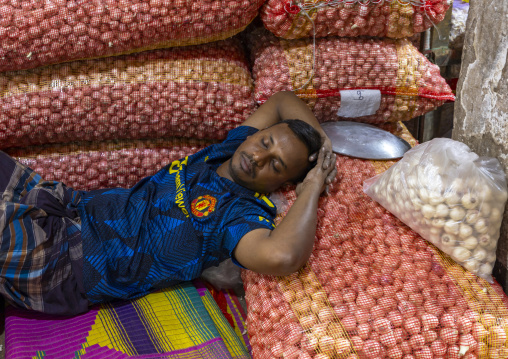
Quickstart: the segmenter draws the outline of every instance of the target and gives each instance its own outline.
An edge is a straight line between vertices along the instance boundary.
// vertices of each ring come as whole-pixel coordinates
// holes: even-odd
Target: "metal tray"
[[[408,142],[394,135],[389,132],[372,125],[357,122],[345,121],[339,121],[335,122],[326,122],[321,124],[321,126],[331,141],[333,150],[336,153],[363,159],[382,160],[388,160],[400,158],[411,148]]]

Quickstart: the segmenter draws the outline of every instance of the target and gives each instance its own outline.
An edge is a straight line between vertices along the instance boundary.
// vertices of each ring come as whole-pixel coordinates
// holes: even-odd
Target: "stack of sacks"
[[[355,359],[415,359],[508,358],[508,312],[507,299],[498,284],[493,285],[466,271],[371,199],[363,191],[363,182],[383,171],[394,163],[354,159],[339,155],[337,163],[339,181],[332,186],[330,196],[320,198],[317,230],[313,252],[307,265],[297,273],[286,277],[265,276],[248,271],[242,271],[248,308],[247,324],[254,358],[330,359],[334,358]],[[296,198],[293,190],[280,191],[291,204]],[[414,143],[406,129],[400,133],[400,128],[391,132]]]
[[[237,38],[228,38],[243,30],[256,16],[262,1],[228,0],[168,1],[164,0],[148,1],[131,0],[98,2],[80,2],[68,0],[16,2],[0,5],[0,132],[0,148],[25,163],[36,168],[45,179],[62,181],[78,189],[93,189],[106,186],[130,186],[144,176],[155,173],[162,165],[176,158],[170,154],[162,154],[163,146],[173,145],[159,139],[171,137],[219,140],[226,138],[227,131],[240,125],[257,108],[253,96],[253,81],[243,48]],[[135,159],[134,149],[140,145],[151,154],[142,161]],[[82,164],[94,163],[98,154],[103,159],[95,166],[86,166],[86,176],[82,179]],[[180,140],[177,145],[190,149],[194,144]],[[140,165],[136,169],[124,159],[129,158]],[[168,157],[161,161],[155,157],[157,153]],[[49,144],[59,145],[41,148]]]
[[[33,68],[80,59],[110,56],[155,49],[206,43],[225,39],[242,31],[256,16],[263,0],[250,1],[246,0],[109,0],[102,1],[44,0],[20,1],[0,2],[0,71],[7,71]]]
[[[293,39],[311,36],[322,37],[331,35],[353,37],[365,35],[371,36],[397,38],[408,37],[424,31],[443,20],[450,5],[449,0],[402,1],[394,0],[363,1],[331,0],[299,1],[285,0],[267,0],[261,10],[261,18],[266,28],[277,36],[289,39]]]
[[[508,326],[502,319],[508,311],[499,294],[485,281],[468,275],[431,245],[363,193],[363,181],[386,169],[392,164],[339,157],[337,163],[339,181],[334,185],[331,195],[320,199],[315,245],[307,266],[291,276],[278,278],[243,271],[248,307],[248,326],[254,358],[379,359],[475,358],[486,353],[503,357],[507,349],[504,331]],[[344,120],[372,123],[416,143],[399,122],[424,114],[454,98],[452,91],[440,75],[439,67],[429,62],[406,38],[424,30],[442,20],[449,6],[448,0],[414,2],[390,1],[309,1],[268,0],[260,13],[267,30],[257,29],[250,38],[256,101],[261,104],[277,91],[292,90],[307,103],[320,122]],[[290,203],[295,199],[294,191],[283,191]],[[363,35],[374,36],[379,38],[357,37]]]
[[[207,44],[159,50],[102,59],[76,61],[29,70],[0,73],[0,107],[2,111],[0,118],[0,148],[66,142],[79,140],[94,141],[178,136],[221,139],[225,137],[226,132],[244,121],[256,109],[252,94],[252,79],[243,50],[236,38]]]
[[[209,145],[211,141],[192,139],[172,138],[161,139],[90,142],[75,142],[67,144],[58,144],[7,149],[7,153],[17,160],[33,169],[46,180],[58,180],[73,188],[83,190],[94,190],[103,188],[120,187],[128,188],[133,186],[143,178],[154,174],[160,169],[174,161],[193,154]]]
[[[253,76],[255,80],[255,98],[261,104],[275,93],[282,90],[293,90],[307,102],[319,121],[350,120],[371,123],[378,123],[404,121],[426,113],[441,105],[447,100],[454,100],[454,96],[450,88],[440,74],[439,67],[431,63],[406,39],[393,40],[389,39],[328,37],[315,40],[315,47],[312,39],[288,40],[277,38],[266,31],[255,31],[251,37],[253,65]],[[370,113],[350,116],[345,112],[341,114],[341,90],[364,90],[367,89],[380,91],[379,107]]]

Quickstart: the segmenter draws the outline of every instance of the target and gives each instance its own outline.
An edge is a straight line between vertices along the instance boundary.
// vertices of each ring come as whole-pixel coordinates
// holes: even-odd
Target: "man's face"
[[[308,160],[308,150],[304,143],[297,138],[287,124],[279,124],[258,132],[253,135],[248,137],[238,148],[232,157],[229,163],[229,173],[234,182],[259,193],[266,193],[273,192],[285,183],[299,177],[309,163]]]

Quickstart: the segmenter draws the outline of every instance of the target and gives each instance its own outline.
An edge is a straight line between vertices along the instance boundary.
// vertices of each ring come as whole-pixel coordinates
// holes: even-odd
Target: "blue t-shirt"
[[[82,224],[84,285],[88,300],[94,303],[120,298],[129,299],[144,295],[151,291],[198,277],[203,270],[230,257],[239,240],[250,231],[260,228],[273,229],[276,209],[272,202],[265,196],[245,188],[217,174],[216,169],[231,156],[240,144],[258,129],[241,126],[229,132],[225,142],[212,145],[195,154],[167,165],[155,175],[145,178],[130,189],[117,188],[83,192],[79,208]]]

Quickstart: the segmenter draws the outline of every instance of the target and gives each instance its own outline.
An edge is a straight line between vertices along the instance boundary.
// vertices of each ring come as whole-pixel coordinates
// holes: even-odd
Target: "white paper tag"
[[[341,99],[341,105],[337,113],[338,116],[343,117],[357,117],[373,115],[379,109],[381,100],[381,93],[379,90],[363,89],[357,89],[355,90],[344,90],[340,91]]]

